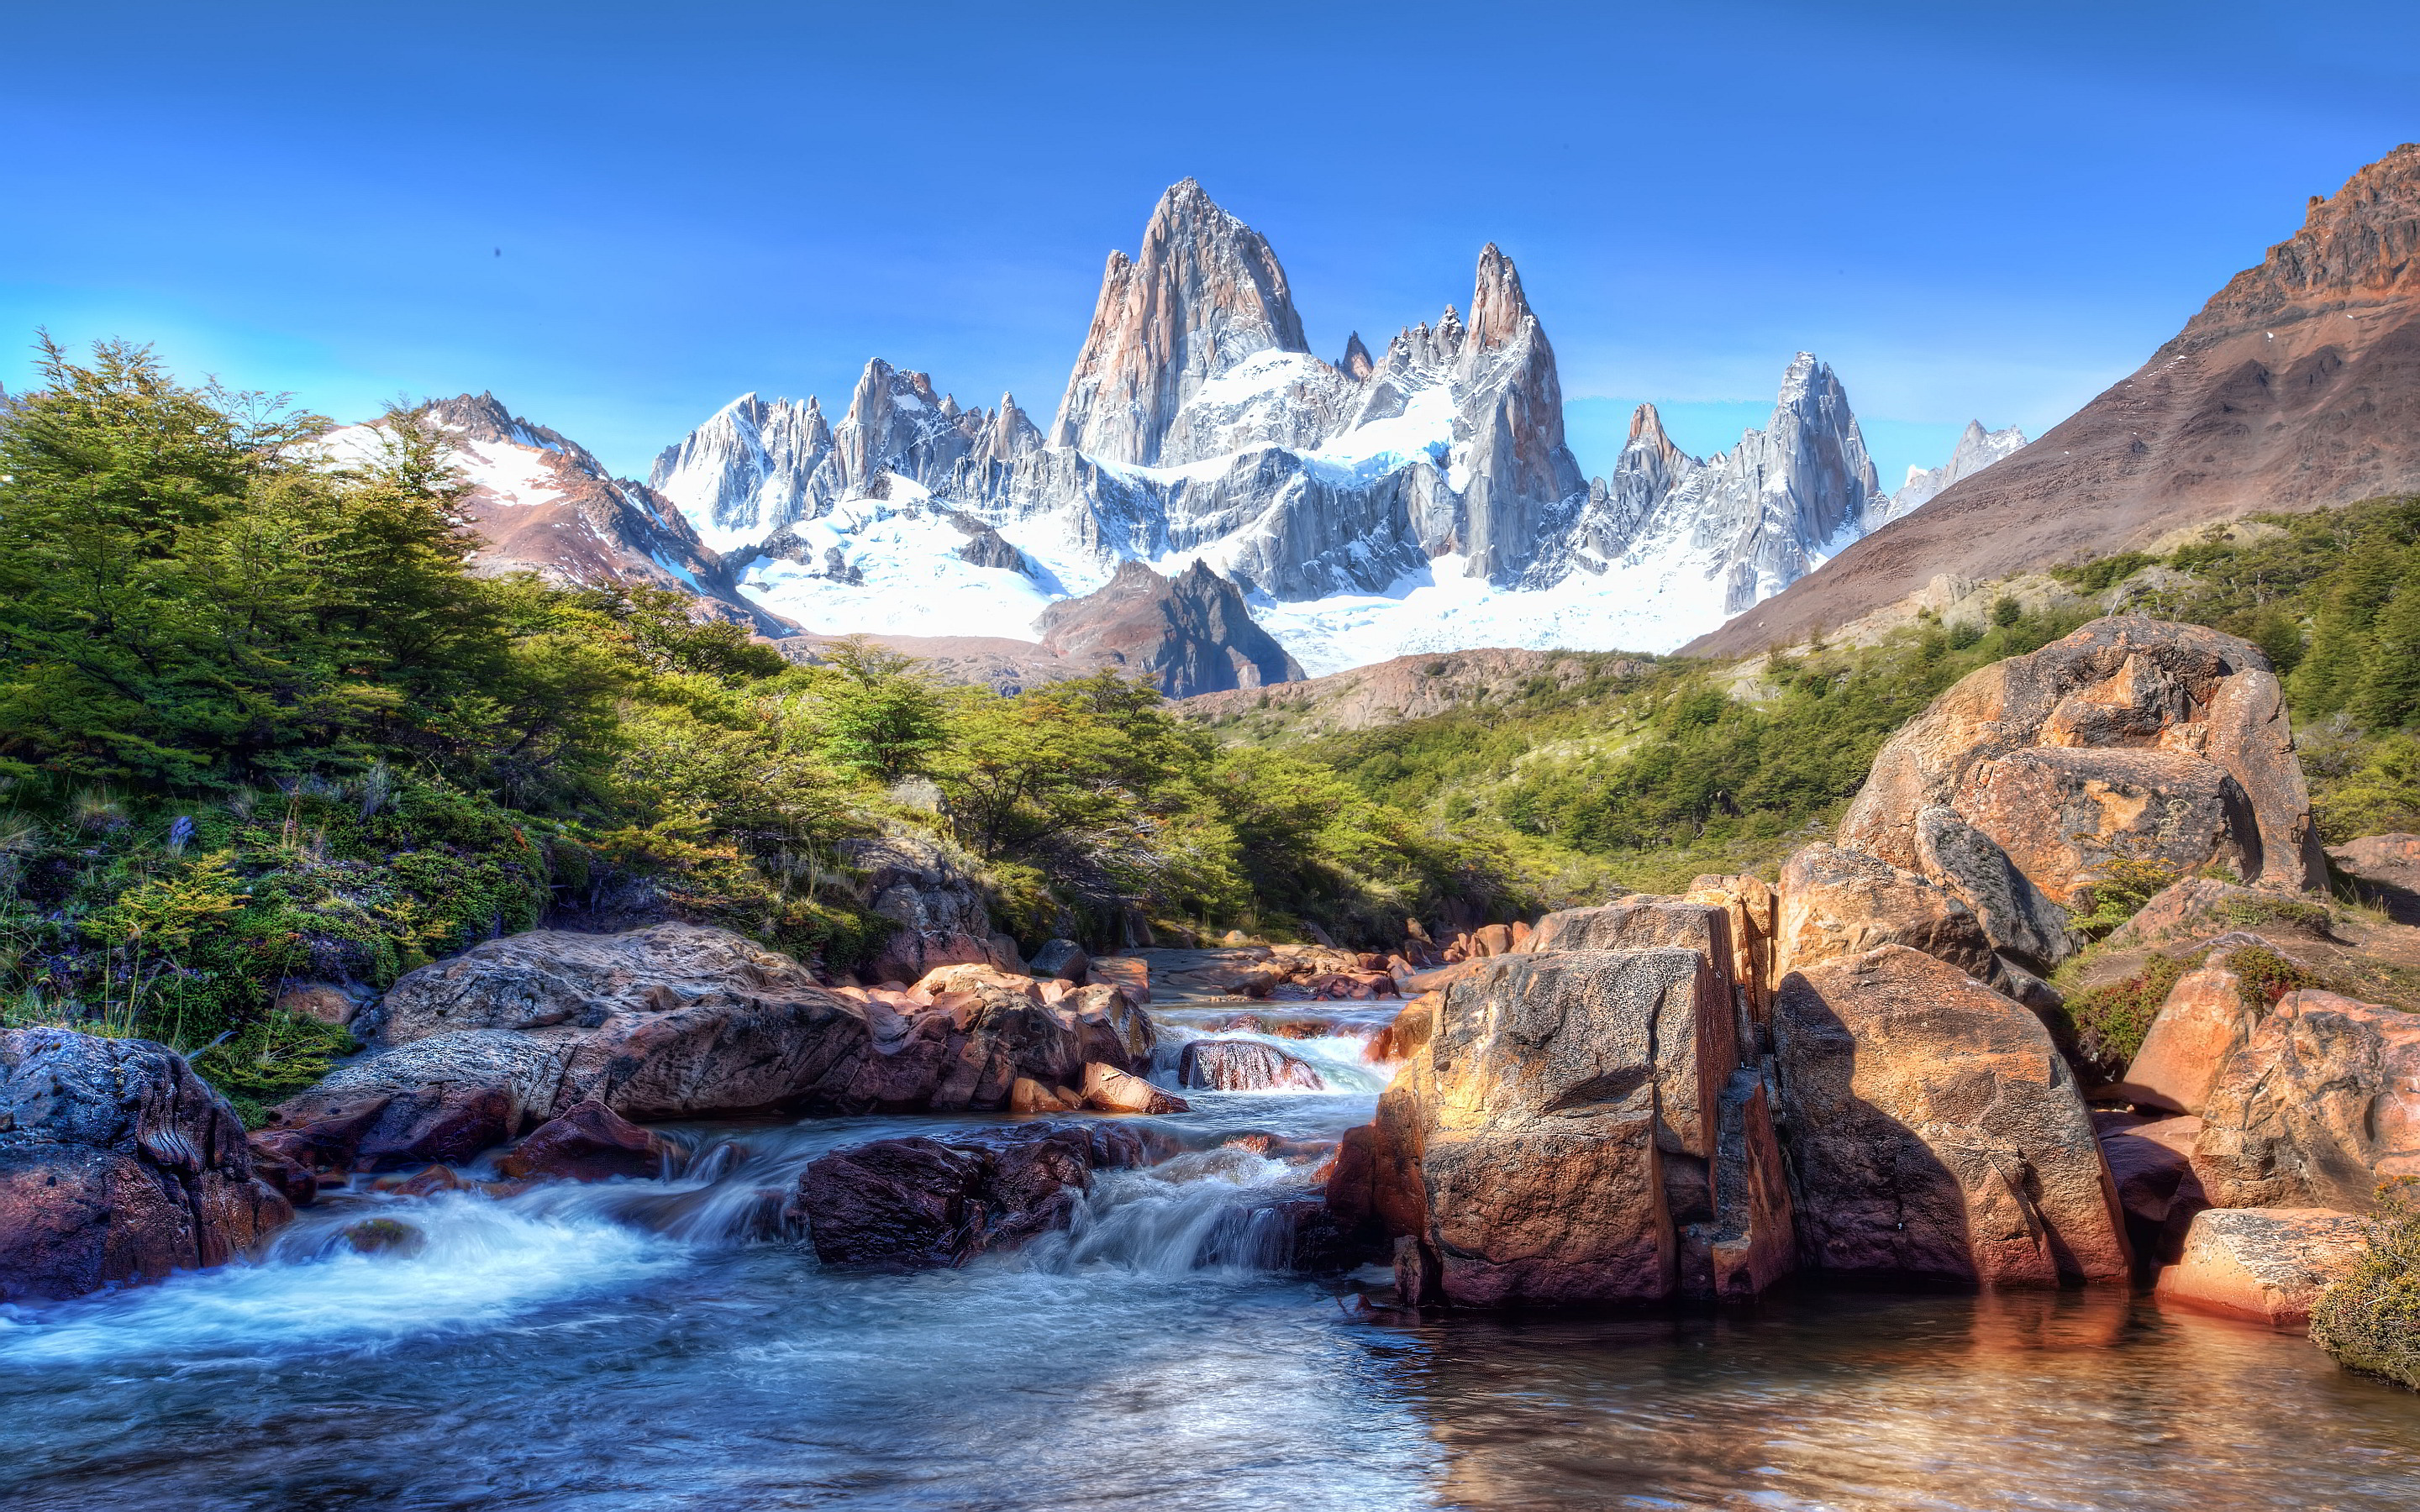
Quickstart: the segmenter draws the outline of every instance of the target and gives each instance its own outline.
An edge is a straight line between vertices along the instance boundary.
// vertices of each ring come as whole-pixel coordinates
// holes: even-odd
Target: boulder
[[[2324,867],[2278,686],[2262,654],[2250,643],[2216,631],[2131,616],[2099,620],[2036,653],[2002,660],[1967,675],[1886,742],[1839,828],[1839,843],[1929,875],[1919,830],[1927,810],[1945,806],[1999,846],[2040,893],[2064,904],[2089,884],[2091,868],[2113,856],[2164,859],[2189,872],[2211,863],[2234,864],[2246,881],[2292,892],[2324,886]]]
[[[322,982],[300,982],[287,985],[278,995],[274,1006],[278,1011],[334,1026],[344,1026],[351,1025],[362,1010],[362,1000],[356,991],[340,984]]]
[[[2420,1176],[2420,1016],[2309,988],[2284,995],[2242,1047],[2224,1063],[2206,1098],[2194,1164],[2212,1204],[2220,1208],[2312,1207],[2365,1213],[2372,1208],[2377,1184],[2394,1177]]]
[[[1377,1063],[1406,1060],[1426,1046],[1434,1031],[1436,1011],[1443,998],[1439,993],[1425,993],[1414,998],[1364,1047],[1364,1059]]]
[[[666,1175],[675,1150],[669,1141],[623,1119],[603,1103],[593,1100],[580,1103],[540,1127],[496,1162],[498,1170],[508,1179],[546,1178],[587,1181],[615,1178],[652,1179]]]
[[[1141,1009],[1152,1001],[1149,964],[1144,958],[1129,956],[1114,956],[1093,959],[1090,963],[1087,979],[1090,983],[1109,985],[1123,994],[1133,1008]]]
[[[1528,946],[1532,952],[1565,950],[1607,950],[1673,947],[1692,949],[1703,955],[1727,988],[1737,979],[1737,963],[1729,910],[1720,904],[1636,893],[1604,905],[1554,912],[1542,918]]]
[[[1083,1061],[1100,1061],[1130,1071],[1148,1068],[1156,1047],[1156,1030],[1148,1012],[1121,987],[1097,982],[1079,989],[1057,1005],[1062,1012],[1073,1014],[1078,1038],[1078,1053]]]
[[[1717,907],[1724,911],[1733,955],[1730,971],[1751,1024],[1760,1027],[1768,1022],[1771,992],[1777,978],[1775,968],[1775,945],[1778,925],[1778,898],[1772,887],[1755,875],[1707,875],[1697,876],[1683,901]]]
[[[616,1012],[577,1042],[565,1067],[549,1113],[560,1115],[582,1102],[599,1101],[626,1119],[643,1120],[746,1112],[847,1106],[860,1071],[876,1055],[866,1013],[860,1007],[811,984],[754,989],[744,976],[730,987],[708,989],[690,1002],[659,995],[656,1009]]]
[[[2231,952],[2214,952],[2204,964],[2179,979],[2167,993],[2122,1081],[2111,1091],[2137,1105],[2198,1117],[2223,1065],[2253,1036],[2258,1014],[2247,998],[2244,981],[2229,964]]]
[[[2364,837],[2328,850],[2329,856],[2365,900],[2383,908],[2396,922],[2406,925],[2420,924],[2420,835],[2395,833]]]
[[[580,1041],[576,1031],[551,1030],[526,1034],[501,1029],[476,1029],[440,1034],[338,1064],[318,1085],[270,1109],[257,1141],[285,1157],[318,1170],[388,1170],[417,1167],[434,1162],[463,1163],[551,1117],[566,1065]]]
[[[1069,1088],[1047,1087],[1031,1077],[1019,1077],[1013,1082],[1007,1109],[1014,1114],[1054,1113],[1075,1111],[1083,1106],[1081,1094]]]
[[[1103,1113],[1159,1115],[1189,1111],[1189,1104],[1140,1077],[1101,1063],[1090,1063],[1082,1068],[1082,1089],[1085,1107]]]
[[[2268,934],[2325,940],[2331,937],[2331,914],[2323,903],[2283,896],[2273,892],[2199,877],[2186,877],[2156,894],[2103,942],[2109,951],[2204,942],[2233,931],[2257,929]]]
[[[1477,957],[1492,957],[1512,953],[1512,940],[1509,925],[1490,924],[1472,932],[1470,954]]]
[[[1785,974],[1896,945],[1913,949],[1945,962],[1965,975],[1988,980],[1999,968],[1990,942],[1975,914],[1953,895],[1917,874],[1872,856],[1819,842],[1799,850],[1783,866],[1780,882],[1776,969]]]
[[[2320,1208],[2206,1209],[2194,1217],[2178,1260],[2161,1272],[2154,1292],[2161,1303],[2246,1319],[2299,1333],[2308,1328],[2314,1304],[2328,1288],[2348,1275],[2367,1253],[2367,1224],[2358,1214]]]
[[[2200,1119],[2189,1117],[2152,1119],[2124,1112],[2093,1113],[2093,1122],[2126,1219],[2130,1241],[2139,1262],[2171,1263],[2180,1252],[2192,1217],[2210,1204],[2190,1162],[2201,1127]]]
[[[1449,989],[1427,1054],[1381,1101],[1382,1121],[1407,1120],[1378,1159],[1416,1162],[1424,1194],[1421,1270],[1434,1273],[1437,1299],[1463,1304],[1634,1301],[1668,1298],[1677,1288],[1677,1242],[1665,1192],[1663,1146],[1711,1151],[1719,1095],[1734,1067],[1720,1062],[1730,1007],[1710,964],[1696,949],[1666,948],[1615,951],[1568,950],[1496,959]]]
[[[859,873],[858,892],[868,910],[892,922],[894,930],[864,969],[876,980],[915,981],[939,965],[978,962],[1014,972],[1020,968],[1012,945],[995,933],[981,886],[947,851],[934,841],[912,836],[845,839],[837,843],[842,863]]]
[[[828,1153],[808,1164],[783,1215],[787,1223],[805,1226],[819,1260],[827,1264],[913,1269],[955,1265],[984,1252],[1006,1248],[1067,1224],[1094,1169],[1145,1165],[1154,1153],[1148,1142],[1127,1131],[1047,1124],[943,1138],[912,1137],[887,1139]]]
[[[2026,1286],[2125,1278],[2132,1263],[2116,1192],[2071,1071],[2034,1014],[1935,957],[1897,944],[1792,971],[1776,995],[1775,1032],[1802,1265],[1833,1273]]]
[[[1081,946],[1071,940],[1054,939],[1047,942],[1033,953],[1029,964],[1031,976],[1061,980],[1079,984],[1087,982],[1091,958]]]
[[[2046,973],[2083,947],[2084,937],[2071,927],[2068,912],[2033,884],[2000,844],[1945,805],[1932,805],[1916,815],[1916,839],[1919,872],[1963,903],[1974,914],[1993,949],[2033,973]]]
[[[1299,1057],[1260,1041],[1210,1039],[1187,1041],[1181,1056],[1177,1080],[1184,1088],[1225,1091],[1260,1091],[1291,1088],[1324,1091],[1326,1084],[1314,1068]]]
[[[911,993],[932,1001],[953,993],[966,993],[984,988],[1021,995],[1040,1003],[1046,996],[1036,980],[986,964],[958,964],[938,967],[916,980]]]
[[[241,1122],[232,1108],[168,1047],[143,1040],[96,1038],[57,1027],[0,1030],[0,1300],[71,1298],[115,1284],[158,1281],[173,1271],[219,1265],[292,1218],[287,1198],[256,1177]]]

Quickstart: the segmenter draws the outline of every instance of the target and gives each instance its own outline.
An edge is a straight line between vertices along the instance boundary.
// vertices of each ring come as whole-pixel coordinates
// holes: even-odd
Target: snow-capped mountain
[[[2020,427],[1987,432],[1978,421],[1970,421],[1947,463],[1930,470],[1909,467],[1903,485],[1892,493],[1885,508],[1868,524],[1871,530],[1911,513],[1953,485],[2016,453],[2029,443]]]
[[[776,636],[794,630],[784,620],[738,594],[731,569],[692,530],[681,510],[644,485],[613,478],[591,454],[557,432],[510,413],[490,393],[432,402],[422,414],[444,435],[455,469],[471,486],[464,509],[483,542],[471,565],[484,574],[531,571],[558,583],[585,586],[628,583],[687,592],[697,598],[702,609]],[[338,463],[372,460],[383,450],[380,421],[331,430],[318,443]]]
[[[870,362],[839,424],[827,425],[817,403],[742,396],[659,457],[649,482],[735,563],[743,594],[821,633],[1027,636],[1048,604],[1104,587],[1124,562],[1150,563],[1170,576],[1198,562],[1239,586],[1262,624],[1314,672],[1418,652],[1481,645],[1668,649],[1789,585],[1888,511],[1845,393],[1831,370],[1802,352],[1786,371],[1772,423],[1709,459],[1680,453],[1646,408],[1610,479],[1586,480],[1565,442],[1556,357],[1511,259],[1492,243],[1480,254],[1469,309],[1403,329],[1375,355],[1356,333],[1334,364],[1311,353],[1283,269],[1267,241],[1187,178],[1162,195],[1134,256],[1109,255],[1094,314],[1047,438],[1014,403],[964,410],[925,376]]]

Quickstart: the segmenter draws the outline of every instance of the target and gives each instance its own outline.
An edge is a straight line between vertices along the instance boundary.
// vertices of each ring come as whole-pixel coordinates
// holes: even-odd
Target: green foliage
[[[194,1068],[230,1100],[249,1129],[260,1126],[267,1107],[319,1082],[334,1059],[359,1048],[347,1029],[285,1012],[271,1012],[255,1020],[194,1057]]]
[[[2099,868],[2099,878],[2089,887],[2089,908],[2073,919],[2074,926],[2090,939],[2100,940],[2133,918],[2151,898],[2183,878],[2181,871],[2161,862],[2116,858]]]
[[[2348,1275],[2322,1294],[2313,1308],[2310,1336],[2343,1366],[2420,1390],[2420,1184],[2407,1179],[2383,1187],[2369,1228],[2367,1252]]]
[[[2154,1017],[2175,983],[2197,963],[2196,959],[2152,954],[2138,974],[2123,981],[2068,995],[2064,1011],[2072,1042],[2083,1058],[2099,1064],[2114,1075],[2127,1064],[2139,1050]]]
[[[822,686],[822,751],[836,766],[890,780],[924,772],[934,754],[950,739],[944,695],[912,660],[854,636],[824,649],[823,656],[840,674]]]
[[[2107,590],[2160,559],[2138,551],[2127,551],[2086,563],[2052,567],[2050,571],[2052,576],[2082,593],[2096,594]]]

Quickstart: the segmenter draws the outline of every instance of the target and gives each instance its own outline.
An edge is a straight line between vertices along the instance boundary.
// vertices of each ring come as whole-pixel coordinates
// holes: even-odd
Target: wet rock
[[[614,1178],[653,1179],[665,1174],[674,1149],[668,1141],[623,1119],[603,1103],[591,1100],[578,1103],[538,1128],[497,1162],[497,1168],[508,1179],[547,1178],[588,1182]]]
[[[2132,1262],[2113,1185],[2071,1072],[2035,1015],[1944,962],[1900,945],[1792,971],[1776,995],[1775,1025],[1801,1262],[1812,1269],[1883,1276],[1928,1276],[1971,1283],[2032,1286],[2126,1277]]]
[[[1148,962],[1142,958],[1127,956],[1098,957],[1090,963],[1087,979],[1090,983],[1109,985],[1119,991],[1133,1008],[1141,1009],[1153,1000]]]
[[[2319,1208],[2210,1209],[2194,1216],[2179,1259],[2161,1273],[2154,1292],[2161,1303],[2261,1321],[2297,1333],[2308,1328],[2313,1305],[2326,1288],[2348,1275],[2367,1252],[2366,1223],[2355,1213]]]
[[[254,1173],[253,1156],[238,1116],[175,1052],[149,1041],[96,1038],[55,1027],[0,1030],[0,1300],[72,1298],[112,1284],[160,1280],[174,1270],[218,1265],[291,1219],[290,1201]]]
[[[1147,1164],[1156,1152],[1147,1142],[1130,1132],[1066,1125],[1040,1125],[943,1139],[913,1137],[882,1140],[826,1154],[808,1165],[783,1217],[806,1227],[819,1260],[831,1264],[912,1269],[956,1265],[985,1251],[1012,1247],[1067,1223],[1094,1169]]]
[[[1839,843],[1918,873],[1927,871],[1918,829],[1926,812],[1942,806],[1992,840],[2042,894],[2064,905],[2090,885],[2094,868],[2114,856],[2164,859],[2188,872],[2212,863],[2233,864],[2246,880],[2287,891],[2317,889],[2325,878],[2303,779],[2275,679],[2257,647],[2221,632],[2130,616],[2096,620],[2057,643],[1971,672],[1886,742],[1839,829]]]
[[[389,1254],[406,1257],[421,1253],[427,1243],[426,1233],[414,1225],[395,1219],[376,1218],[356,1222],[340,1230],[340,1238],[354,1252],[366,1255]]]
[[[2206,1099],[2194,1165],[2213,1205],[2220,1208],[2310,1207],[2366,1213],[2372,1208],[2377,1184],[2393,1177],[2420,1176],[2420,1015],[2308,989],[2286,994],[2221,1069]]]
[[[1324,1090],[1326,1084],[1314,1068],[1302,1058],[1263,1041],[1248,1040],[1198,1040],[1187,1042],[1180,1059],[1178,1081],[1184,1088],[1225,1091],[1260,1091],[1291,1088]]]
[[[2178,1257],[2193,1216],[2211,1205],[2190,1163],[2201,1127],[2200,1119],[2188,1117],[2153,1119],[2128,1113],[2095,1113],[2092,1119],[2126,1219],[2130,1241],[2139,1262],[2170,1263]]]
[[[1156,1046],[1157,1032],[1148,1012],[1117,986],[1098,982],[1078,990],[1060,1005],[1063,1011],[1074,1014],[1078,1039],[1078,1053],[1083,1061],[1099,1061],[1131,1071],[1149,1067]]]
[[[1105,1113],[1157,1115],[1189,1111],[1189,1103],[1168,1093],[1143,1078],[1098,1062],[1082,1067],[1083,1100],[1087,1108]]]
[[[1030,970],[1032,977],[1063,980],[1078,984],[1087,982],[1091,958],[1081,946],[1071,940],[1052,939],[1035,951],[1030,961]]]

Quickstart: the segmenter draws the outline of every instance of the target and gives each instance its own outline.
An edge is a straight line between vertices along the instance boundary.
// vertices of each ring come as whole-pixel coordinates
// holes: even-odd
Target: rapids
[[[876,1137],[1006,1121],[976,1116],[669,1125],[682,1158],[666,1180],[542,1185],[517,1196],[336,1194],[248,1262],[61,1305],[0,1309],[0,1505],[26,1509],[575,1508],[1568,1507],[2105,1508],[2410,1507],[2420,1486],[2420,1398],[2340,1373],[2305,1342],[2106,1295],[1910,1296],[1802,1290],[1748,1313],[1482,1319],[1393,1314],[1382,1273],[1318,1281],[1275,1269],[1291,1242],[1283,1204],[1311,1193],[1309,1165],[1218,1142],[1244,1131],[1324,1141],[1368,1119],[1388,1070],[1360,1060],[1361,1038],[1386,1015],[1339,1007],[1332,1034],[1271,1040],[1319,1068],[1326,1092],[1184,1093],[1193,1111],[1154,1121],[1189,1149],[1155,1168],[1100,1173],[1069,1230],[957,1270],[902,1274],[824,1270],[780,1221],[781,1197],[817,1153]],[[427,1241],[415,1253],[355,1254],[340,1230],[369,1215],[409,1222]],[[1163,1084],[1184,1041],[1219,1020],[1183,1007],[1161,1011]]]

